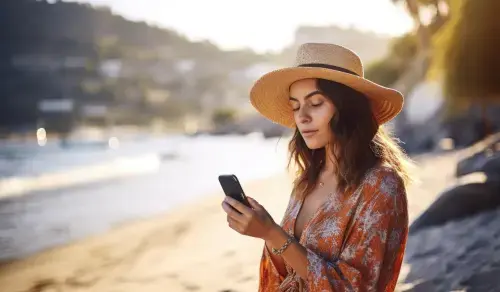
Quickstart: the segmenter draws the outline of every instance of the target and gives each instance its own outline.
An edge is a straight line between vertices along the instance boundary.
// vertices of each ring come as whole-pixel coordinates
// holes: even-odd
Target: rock
[[[436,201],[429,206],[410,226],[410,235],[430,226],[442,225],[449,221],[457,220],[474,215],[478,213],[497,208],[500,206],[500,183],[495,181],[489,181],[482,183],[472,183],[455,187],[441,194]]]
[[[497,291],[500,287],[500,269],[492,269],[487,271],[481,272],[473,275],[468,279],[459,284],[467,291],[473,291],[477,292],[484,291]]]
[[[414,284],[412,289],[402,291],[454,291],[460,289],[466,289],[466,291],[497,291],[490,289],[500,287],[498,280],[492,278],[495,273],[500,280],[500,240],[498,236],[500,232],[500,208],[492,211],[480,213],[466,219],[449,222],[443,225],[422,230],[409,236],[405,258],[405,262],[409,267],[409,271],[401,285],[407,285]]]
[[[413,284],[411,288],[403,289],[405,290],[399,290],[402,292],[432,292],[437,291],[436,284],[435,285],[433,281],[424,281],[414,285]]]
[[[484,140],[477,143],[468,150],[468,155],[457,164],[456,175],[457,177],[466,175],[477,172],[484,172],[490,180],[500,180],[500,133],[497,133]]]
[[[439,109],[428,116],[426,120],[415,123],[408,122],[404,124],[398,122],[398,128],[395,129],[396,136],[404,142],[403,147],[409,154],[417,154],[422,152],[439,150],[439,143],[444,138],[451,138],[454,142],[455,148],[461,148],[470,146],[479,141],[485,138],[488,134],[485,129],[482,109],[478,106],[473,106],[461,113],[456,115],[452,118],[445,119],[445,110],[444,103]],[[500,106],[490,106],[486,111],[486,115],[491,127],[492,134],[500,130]]]

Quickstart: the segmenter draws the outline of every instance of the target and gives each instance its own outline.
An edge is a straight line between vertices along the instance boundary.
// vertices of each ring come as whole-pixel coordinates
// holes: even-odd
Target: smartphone
[[[248,207],[251,208],[251,207],[238,179],[235,175],[231,174],[232,175],[220,175],[218,178],[221,186],[226,196],[229,196],[238,201],[242,203]]]

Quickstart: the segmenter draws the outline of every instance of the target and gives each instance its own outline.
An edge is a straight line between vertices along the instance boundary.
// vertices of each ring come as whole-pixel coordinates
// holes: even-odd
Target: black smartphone
[[[248,207],[251,208],[251,207],[238,179],[235,175],[231,174],[232,175],[220,175],[218,178],[222,188],[226,196],[229,196],[238,201],[242,203]]]

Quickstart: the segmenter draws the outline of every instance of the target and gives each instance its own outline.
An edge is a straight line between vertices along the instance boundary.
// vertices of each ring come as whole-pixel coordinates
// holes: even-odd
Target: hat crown
[[[362,62],[359,56],[352,51],[340,45],[323,43],[306,43],[301,45],[298,49],[295,64],[297,66],[309,64],[320,64],[338,67],[354,72],[360,77],[364,77],[364,72]]]

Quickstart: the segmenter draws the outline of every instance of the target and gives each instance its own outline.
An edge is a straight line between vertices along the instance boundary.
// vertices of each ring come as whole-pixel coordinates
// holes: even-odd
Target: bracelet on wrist
[[[288,247],[293,241],[293,238],[290,236],[289,236],[286,242],[278,249],[274,248],[273,246],[272,251],[272,253],[276,255],[281,255]]]

